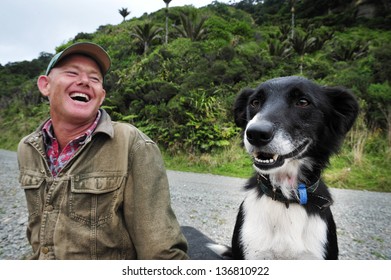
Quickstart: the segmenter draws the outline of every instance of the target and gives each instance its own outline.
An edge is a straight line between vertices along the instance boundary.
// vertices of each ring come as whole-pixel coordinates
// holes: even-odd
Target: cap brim
[[[105,50],[100,46],[93,43],[81,42],[83,43],[77,43],[70,46],[60,53],[58,55],[54,56],[45,74],[49,74],[50,70],[55,67],[55,65],[59,63],[63,58],[72,54],[83,54],[88,56],[95,60],[99,66],[102,72],[103,77],[110,68],[111,64],[111,60],[109,56]]]

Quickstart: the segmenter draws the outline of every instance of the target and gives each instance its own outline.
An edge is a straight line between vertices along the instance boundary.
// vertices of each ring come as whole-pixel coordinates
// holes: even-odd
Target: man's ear
[[[100,103],[100,107],[102,105],[105,99],[106,93],[105,89],[102,89],[103,93],[103,97]]]
[[[45,75],[40,75],[37,81],[37,85],[39,90],[43,96],[48,97],[49,97],[49,77]]]

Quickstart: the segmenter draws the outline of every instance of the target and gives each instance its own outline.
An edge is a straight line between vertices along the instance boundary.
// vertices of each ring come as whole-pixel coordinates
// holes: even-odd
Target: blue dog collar
[[[300,205],[304,205],[307,204],[308,199],[307,192],[307,188],[305,184],[301,183],[298,186],[298,191],[300,202],[299,200]]]
[[[297,191],[298,197],[291,199],[288,198],[283,195],[280,189],[273,187],[268,177],[258,174],[257,179],[258,185],[264,194],[268,196],[274,200],[279,201],[285,204],[288,209],[290,203],[297,203],[303,205],[314,206],[322,210],[328,207],[332,204],[332,200],[330,197],[319,194],[317,190],[320,184],[320,179],[313,184],[308,187],[305,183],[299,183],[297,187]]]

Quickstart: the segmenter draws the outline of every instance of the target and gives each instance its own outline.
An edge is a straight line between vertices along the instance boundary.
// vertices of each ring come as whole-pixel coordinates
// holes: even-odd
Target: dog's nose
[[[265,122],[255,123],[250,125],[246,130],[246,136],[249,143],[256,146],[269,144],[268,143],[273,139],[274,135],[274,127],[272,123],[263,121]]]

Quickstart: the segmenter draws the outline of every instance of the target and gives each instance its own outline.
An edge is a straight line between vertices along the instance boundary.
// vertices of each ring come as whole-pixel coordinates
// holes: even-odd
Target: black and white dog
[[[338,248],[336,227],[330,207],[332,198],[327,187],[320,178],[322,171],[327,165],[332,154],[337,152],[346,134],[352,126],[357,116],[359,108],[356,99],[348,90],[340,87],[330,87],[322,86],[302,77],[291,76],[273,79],[261,84],[256,88],[243,90],[236,99],[234,110],[236,124],[243,129],[243,140],[246,150],[253,158],[253,165],[256,172],[246,185],[246,196],[240,207],[233,234],[231,248],[218,245],[211,245],[212,249],[224,256],[235,259],[338,259]]]

